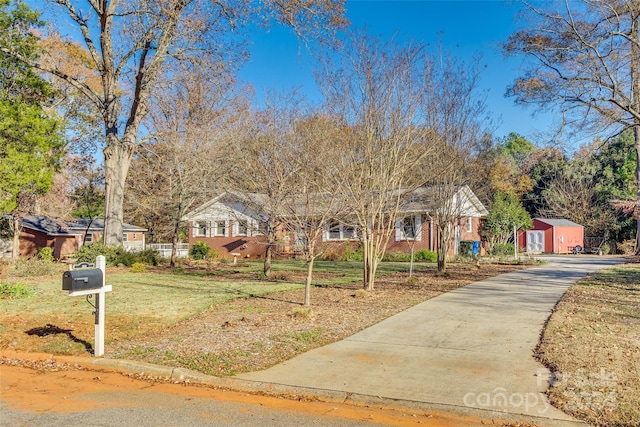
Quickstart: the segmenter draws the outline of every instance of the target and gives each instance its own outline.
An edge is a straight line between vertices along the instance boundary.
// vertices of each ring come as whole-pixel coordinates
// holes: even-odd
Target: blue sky
[[[495,135],[501,138],[514,130],[536,142],[544,143],[539,134],[549,132],[550,122],[549,115],[532,117],[533,109],[516,106],[511,99],[504,97],[505,89],[520,73],[522,58],[503,58],[501,45],[518,27],[517,11],[522,7],[520,2],[492,0],[437,0],[403,1],[381,0],[348,0],[346,4],[348,18],[356,29],[366,26],[370,33],[387,38],[397,33],[404,39],[409,39],[429,44],[435,48],[441,36],[445,48],[456,56],[467,60],[476,54],[480,54],[485,67],[482,76],[482,89],[488,91],[487,100],[488,107],[496,124]],[[313,57],[306,46],[295,37],[290,30],[283,28],[273,28],[267,33],[257,33],[252,38],[252,59],[240,72],[241,78],[252,83],[259,96],[270,89],[285,90],[297,87],[312,98],[318,96],[313,73]]]
[[[511,132],[521,133],[535,143],[544,144],[548,142],[552,122],[550,114],[532,116],[533,108],[525,109],[504,96],[507,87],[521,72],[522,58],[506,58],[502,55],[501,44],[520,27],[517,12],[524,6],[517,0],[346,0],[347,17],[355,30],[366,26],[369,32],[384,39],[394,36],[427,44],[436,49],[440,38],[447,51],[466,61],[479,54],[485,67],[481,77],[481,89],[487,91],[487,105],[494,122],[492,129],[495,136],[502,137]],[[319,94],[313,74],[314,57],[308,46],[294,35],[291,29],[275,26],[267,30],[254,30],[250,36],[251,60],[240,69],[240,78],[256,87],[257,103],[269,89],[281,91],[296,88],[313,100],[319,100]],[[565,141],[570,151],[576,147],[569,141]],[[30,4],[38,6],[39,0],[27,0]]]

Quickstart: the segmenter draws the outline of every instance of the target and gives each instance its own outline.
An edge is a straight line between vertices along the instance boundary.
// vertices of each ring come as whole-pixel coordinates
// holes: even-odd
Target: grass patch
[[[0,299],[14,299],[30,297],[36,293],[36,289],[32,286],[30,286],[22,282],[0,282]]]
[[[305,281],[294,273],[306,273],[306,263],[299,261],[279,261],[273,263],[273,274],[280,280],[274,281],[257,280],[257,274],[262,271],[263,263],[243,262],[241,268],[229,268],[224,266],[206,271],[185,269],[149,271],[135,273],[123,268],[107,267],[106,281],[114,290],[106,295],[106,310],[105,341],[107,345],[146,335],[193,316],[214,305],[241,298],[246,298],[302,288]],[[1,294],[13,297],[0,299],[0,327],[4,333],[0,337],[0,346],[17,350],[48,352],[56,354],[81,354],[91,350],[94,339],[93,308],[81,297],[70,297],[61,288],[61,275],[66,266],[26,259],[11,275],[15,278],[20,272],[26,277],[20,279],[21,286],[3,286]],[[324,287],[362,282],[362,265],[357,262],[317,262],[315,268],[318,278],[315,282]],[[379,276],[407,269],[406,263],[383,263],[379,269]],[[42,328],[46,325],[68,332],[29,335],[25,331]],[[28,294],[31,298],[16,298]]]
[[[322,328],[313,328],[315,329],[302,331],[285,335],[285,339],[297,342],[303,345],[311,345],[315,343],[321,342],[322,334]]]
[[[107,284],[112,285],[114,291],[106,295],[106,309],[105,344],[145,334],[197,314],[213,305],[235,299],[301,288],[303,284],[282,282],[264,282],[245,280],[213,280],[209,277],[201,277],[188,274],[154,273],[139,273],[107,268]],[[32,296],[27,298],[0,299],[0,325],[4,331],[0,339],[0,346],[17,350],[48,352],[59,354],[79,354],[87,351],[84,345],[74,342],[74,338],[83,342],[94,343],[93,308],[85,302],[85,297],[69,297],[66,291],[62,291],[61,274],[23,279],[20,289],[29,289]],[[66,334],[28,335],[26,331],[36,328],[42,328],[49,324],[59,329],[72,331],[73,338]],[[17,287],[4,286],[2,293],[18,295]],[[60,340],[67,341],[68,345],[61,344]]]
[[[550,391],[550,397],[555,406],[576,417],[598,426],[637,426],[640,419],[640,266],[636,264],[616,267],[595,273],[583,279],[569,289],[557,306],[546,327],[538,349],[539,359],[554,371],[554,382]]]
[[[31,277],[51,275],[59,271],[59,264],[56,264],[48,260],[34,257],[35,258],[21,258],[14,263],[13,268],[12,275],[16,277]]]

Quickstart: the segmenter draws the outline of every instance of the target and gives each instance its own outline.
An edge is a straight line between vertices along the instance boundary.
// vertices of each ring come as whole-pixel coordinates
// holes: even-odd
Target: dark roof
[[[87,229],[92,232],[103,231],[104,227],[104,221],[100,219],[93,220],[87,219],[83,219],[65,220],[43,216],[27,215],[19,219],[21,227],[28,228],[53,236],[63,236],[82,235]],[[123,231],[130,232],[144,232],[148,230],[134,225],[123,223]]]
[[[19,219],[20,226],[24,228],[28,228],[45,233],[48,235],[54,235],[58,236],[63,235],[73,235],[77,234],[67,229],[64,221],[43,216],[37,216],[27,215]]]
[[[243,193],[230,191],[221,194],[188,213],[181,218],[188,221],[204,212],[216,203],[239,203],[249,206],[258,211],[254,215],[258,215],[261,210],[268,210],[269,200],[267,195],[259,193]],[[394,192],[394,194],[401,194],[402,202],[399,209],[402,214],[432,212],[437,208],[434,198],[434,187],[424,186],[412,190],[402,189]],[[333,195],[329,193],[313,193],[315,200],[308,205],[305,199],[309,196],[302,194],[288,197],[289,209],[281,214],[270,212],[263,212],[274,216],[283,215],[289,215],[291,211],[306,215],[314,214],[307,209],[322,211],[326,205],[331,204],[335,212],[343,212],[347,209],[344,204],[337,200],[333,200]],[[481,215],[488,215],[488,211],[467,185],[463,185],[455,188],[455,195],[461,204],[470,204]]]
[[[552,226],[576,227],[582,227],[582,225],[576,223],[566,219],[550,218],[552,219],[536,218],[534,219]]]

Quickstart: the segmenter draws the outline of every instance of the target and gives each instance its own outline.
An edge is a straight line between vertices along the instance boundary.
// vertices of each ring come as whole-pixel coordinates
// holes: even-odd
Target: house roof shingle
[[[26,215],[19,219],[21,227],[28,228],[39,231],[51,236],[66,236],[81,235],[87,230],[92,232],[104,230],[104,220],[76,219],[69,221],[44,216]],[[124,223],[123,226],[123,231],[130,232],[146,232],[146,228]]]

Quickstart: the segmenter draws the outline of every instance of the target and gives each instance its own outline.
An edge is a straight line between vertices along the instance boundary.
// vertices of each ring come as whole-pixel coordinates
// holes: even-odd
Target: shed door
[[[544,231],[540,230],[535,230],[533,231],[526,231],[526,238],[527,246],[526,248],[527,252],[544,252]]]

